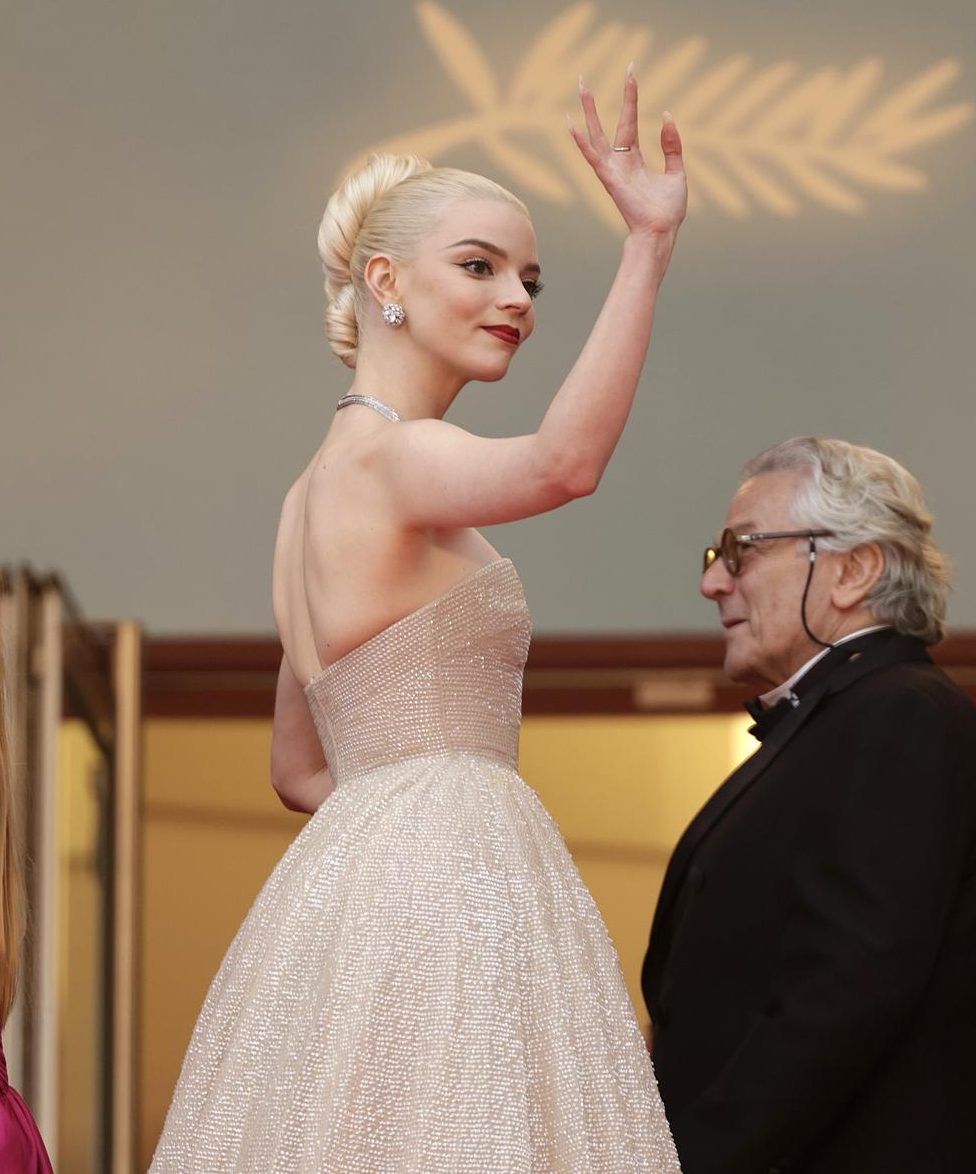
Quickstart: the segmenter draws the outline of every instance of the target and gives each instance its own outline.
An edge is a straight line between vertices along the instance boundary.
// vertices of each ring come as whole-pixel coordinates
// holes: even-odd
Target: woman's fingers
[[[580,76],[579,93],[589,144],[596,156],[606,158],[615,148],[619,153],[640,152],[638,109],[638,87],[632,63],[628,67],[625,76],[621,109],[612,141],[608,139],[598,113],[594,96]],[[570,129],[578,144],[582,145],[581,140],[570,124]],[[594,162],[589,153],[583,152],[589,160]]]
[[[665,112],[660,133],[660,142],[664,160],[664,172],[647,169],[640,151],[638,128],[638,85],[630,66],[624,81],[623,101],[613,140],[608,140],[599,117],[594,97],[580,79],[580,97],[586,128],[577,128],[568,119],[570,132],[580,151],[611,196],[628,228],[633,232],[673,233],[684,217],[686,198],[681,138],[671,115]]]
[[[579,82],[579,95],[590,144],[599,151],[605,151],[610,147],[597,112],[594,96],[586,87],[581,76]]]
[[[613,141],[613,145],[618,147],[627,146],[639,151],[638,102],[638,89],[632,62],[627,66],[623,90],[623,100]]]
[[[583,156],[591,166],[595,166],[598,157],[597,153],[591,145],[585,133],[574,125],[568,114],[567,116],[567,126],[570,134]]]
[[[672,174],[682,174],[684,170],[681,138],[673,118],[670,112],[664,112],[660,138],[661,148],[664,156],[665,172]]]

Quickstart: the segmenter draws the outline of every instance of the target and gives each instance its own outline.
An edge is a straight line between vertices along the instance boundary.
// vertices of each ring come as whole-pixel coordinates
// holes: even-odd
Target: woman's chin
[[[496,382],[505,377],[511,367],[511,356],[500,360],[496,360],[477,365],[476,372],[472,372],[468,377],[472,380],[482,382]]]

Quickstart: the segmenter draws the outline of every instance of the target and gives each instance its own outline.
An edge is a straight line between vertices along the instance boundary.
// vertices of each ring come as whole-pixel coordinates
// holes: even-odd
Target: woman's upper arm
[[[378,455],[382,463],[381,476],[387,481],[400,523],[412,527],[455,528],[497,524],[543,513],[593,490],[582,476],[574,477],[574,468],[536,434],[500,439],[478,437],[441,420],[420,420],[399,424]]]

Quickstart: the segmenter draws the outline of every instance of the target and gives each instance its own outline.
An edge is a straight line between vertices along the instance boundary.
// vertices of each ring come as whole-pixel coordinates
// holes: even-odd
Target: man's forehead
[[[731,501],[727,516],[728,525],[737,530],[783,528],[794,523],[793,505],[798,479],[797,471],[784,470],[756,475],[743,482]]]

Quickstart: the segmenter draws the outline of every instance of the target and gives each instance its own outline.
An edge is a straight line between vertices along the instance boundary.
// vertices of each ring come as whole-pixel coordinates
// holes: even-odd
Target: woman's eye
[[[472,258],[462,263],[462,267],[479,276],[489,276],[494,272],[490,262],[484,258]]]
[[[540,281],[533,279],[526,279],[523,284],[531,299],[535,299],[540,295],[544,288],[544,284]]]

